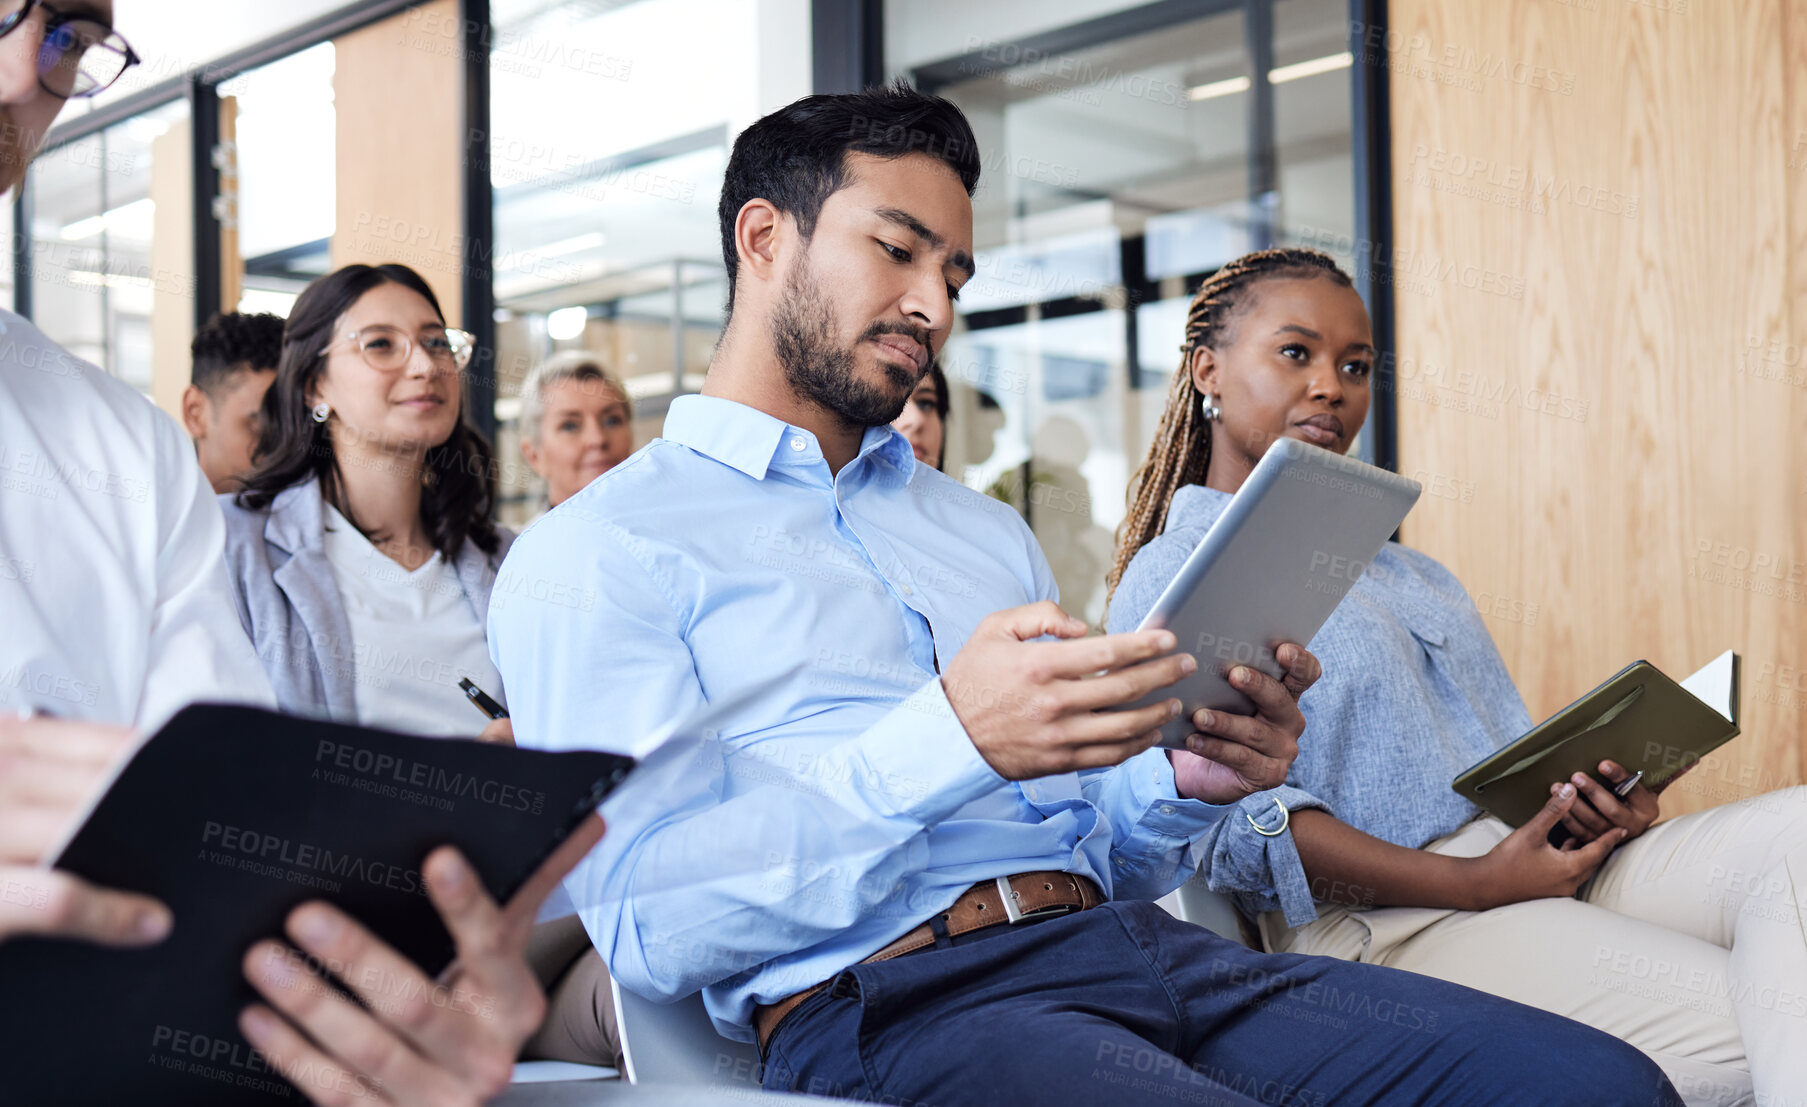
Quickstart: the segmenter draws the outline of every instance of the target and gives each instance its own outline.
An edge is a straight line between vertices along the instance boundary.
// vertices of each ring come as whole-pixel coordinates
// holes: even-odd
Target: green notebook
[[[1680,684],[1644,660],[1635,662],[1557,714],[1456,777],[1454,790],[1510,825],[1521,826],[1550,800],[1549,785],[1581,772],[1599,778],[1598,763],[1609,758],[1632,772],[1643,771],[1643,785],[1657,791],[1703,756],[1739,735],[1739,655],[1729,650]]]

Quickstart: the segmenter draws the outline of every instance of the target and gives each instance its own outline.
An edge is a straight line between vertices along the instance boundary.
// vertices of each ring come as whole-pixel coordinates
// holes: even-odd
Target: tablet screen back
[[[1200,667],[1186,679],[1128,707],[1179,696],[1186,712],[1163,728],[1163,744],[1181,749],[1192,728],[1189,717],[1201,707],[1243,715],[1254,714],[1254,703],[1228,683],[1227,672],[1240,663],[1279,678],[1274,649],[1287,640],[1307,645],[1406,516],[1421,492],[1418,482],[1293,439],[1276,440],[1138,628],[1173,630],[1181,648],[1196,655]]]

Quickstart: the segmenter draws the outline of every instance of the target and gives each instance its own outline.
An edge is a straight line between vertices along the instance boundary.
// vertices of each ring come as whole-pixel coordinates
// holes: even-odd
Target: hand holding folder
[[[1645,660],[1634,663],[1523,736],[1455,777],[1453,789],[1515,828],[1526,824],[1549,801],[1551,785],[1571,779],[1577,772],[1598,778],[1600,763],[1611,760],[1636,775],[1649,790],[1657,793],[1709,752],[1735,737],[1739,730],[1739,657],[1730,650],[1679,685]]]
[[[9,1068],[0,1103],[295,1103],[293,1082],[312,1094],[355,1090],[372,1077],[345,1060],[373,1044],[414,1057],[396,1070],[439,1084],[489,1087],[504,1053],[511,1059],[521,1020],[538,1018],[537,989],[516,954],[544,896],[603,833],[595,807],[632,766],[630,758],[597,752],[554,753],[403,735],[238,707],[198,706],[183,710],[124,761],[55,858],[56,868],[98,886],[155,897],[174,913],[168,938],[142,949],[119,949],[26,937],[0,944],[0,972],[10,1003],[0,1005],[0,1033],[9,1043]],[[291,1021],[240,1016],[262,996]],[[441,847],[449,842],[469,862],[461,865]],[[310,934],[308,922],[336,924]]]

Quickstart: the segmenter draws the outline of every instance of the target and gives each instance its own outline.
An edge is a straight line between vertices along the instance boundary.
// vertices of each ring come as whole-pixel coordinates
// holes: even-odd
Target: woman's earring
[[[323,424],[327,422],[331,410],[328,402],[322,401],[314,406],[311,410],[311,418],[317,423]]]
[[[1215,393],[1208,393],[1202,409],[1202,416],[1209,421],[1220,421],[1223,413],[1219,395]]]

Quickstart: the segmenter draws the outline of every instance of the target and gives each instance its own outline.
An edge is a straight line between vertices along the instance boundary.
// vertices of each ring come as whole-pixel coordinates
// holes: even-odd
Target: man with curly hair
[[[241,479],[251,468],[253,450],[260,436],[262,399],[275,375],[284,325],[282,317],[266,313],[228,313],[216,315],[197,333],[191,345],[193,373],[182,399],[182,421],[196,448],[199,465],[216,494],[237,491]]]

